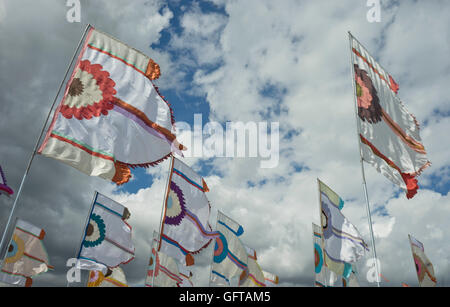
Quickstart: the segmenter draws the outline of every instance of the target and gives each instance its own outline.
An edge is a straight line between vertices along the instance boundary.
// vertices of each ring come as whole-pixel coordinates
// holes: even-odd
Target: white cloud
[[[222,2],[228,15],[228,21],[220,37],[222,66],[211,73],[199,67],[193,80],[205,93],[211,110],[210,119],[224,121],[257,121],[264,119],[279,121],[284,132],[294,129],[300,133],[280,142],[281,153],[280,164],[276,169],[261,170],[255,159],[214,160],[212,165],[221,172],[220,184],[211,189],[210,196],[213,204],[221,210],[239,218],[247,232],[243,239],[260,253],[260,262],[289,279],[295,275],[299,283],[303,278],[312,282],[310,224],[318,221],[317,177],[326,182],[344,198],[348,200],[344,212],[370,243],[359,160],[349,61],[348,30],[367,46],[400,84],[402,97],[409,109],[422,123],[422,135],[433,164],[419,179],[419,184],[429,183],[431,174],[438,174],[442,178],[449,178],[442,169],[448,166],[448,150],[443,133],[449,130],[448,118],[444,115],[449,105],[444,89],[448,81],[448,50],[450,43],[435,33],[449,33],[448,21],[443,18],[449,8],[440,3],[404,1],[382,9],[382,23],[370,23],[366,21],[367,6],[350,1],[330,2],[304,2],[286,1],[274,4],[268,1]],[[439,254],[443,250],[437,245],[440,226],[412,221],[414,217],[439,214],[432,209],[442,202],[434,197],[439,194],[422,188],[415,200],[410,201],[381,175],[367,165],[365,167],[377,246],[384,266],[391,268],[384,275],[397,276],[398,280],[412,278],[410,274],[403,274],[393,257],[385,255],[393,246],[384,242],[404,242],[406,229],[432,231],[436,237],[428,243],[433,254]],[[409,257],[410,249],[404,245],[396,250],[397,261]],[[293,173],[292,162],[308,167],[309,171]],[[197,57],[207,56],[208,52],[196,47]],[[421,198],[422,208],[418,211],[410,209]],[[403,211],[394,210],[396,202],[404,204]],[[433,109],[440,109],[441,116],[433,115]],[[402,267],[403,272],[409,272],[407,263]],[[266,112],[278,108],[281,112]],[[251,182],[257,186],[248,186],[246,182]],[[388,215],[381,214],[384,207]],[[425,26],[430,20],[432,27]]]

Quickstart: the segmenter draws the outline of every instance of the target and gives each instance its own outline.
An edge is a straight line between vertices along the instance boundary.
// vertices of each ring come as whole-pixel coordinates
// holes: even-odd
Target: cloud
[[[417,116],[422,124],[422,133],[433,167],[425,171],[419,181],[422,187],[419,193],[426,199],[424,209],[431,216],[437,213],[432,208],[441,202],[432,197],[430,178],[434,173],[441,178],[448,178],[448,151],[442,141],[444,131],[448,131],[448,100],[443,89],[448,80],[446,54],[450,44],[434,33],[448,33],[448,22],[441,18],[450,7],[441,8],[441,3],[406,1],[382,8],[382,23],[370,23],[366,20],[367,6],[344,0],[338,3],[285,1],[277,4],[268,1],[222,2],[228,17],[227,23],[220,36],[221,66],[213,71],[198,66],[193,81],[203,92],[209,107],[211,120],[226,121],[279,121],[281,126],[280,161],[278,168],[267,170],[260,169],[256,159],[212,160],[213,169],[220,170],[220,185],[210,189],[212,204],[238,218],[247,230],[243,240],[259,252],[261,263],[279,273],[287,280],[300,276],[312,283],[310,243],[311,222],[318,222],[318,206],[316,178],[321,178],[347,200],[344,212],[362,233],[366,240],[370,244],[358,150],[349,61],[349,52],[347,31],[351,31],[396,78],[401,87],[400,96],[411,112]],[[374,228],[379,255],[385,255],[388,250],[384,242],[406,242],[400,233],[408,229],[429,229],[418,221],[412,224],[410,217],[421,214],[408,209],[411,202],[388,181],[369,166],[365,165],[371,209],[374,213]],[[410,279],[415,277],[410,274],[406,275],[395,266],[393,257],[380,258],[390,269],[386,274]],[[408,246],[397,252],[397,262],[410,256],[410,250]],[[390,211],[393,200],[403,204],[406,212]],[[197,58],[207,57],[208,52],[199,48],[193,48]],[[367,270],[364,259],[361,264],[363,283],[367,284],[364,275]],[[293,166],[294,161],[305,167],[299,174]],[[434,253],[441,252],[434,237],[436,249],[430,249]],[[442,184],[448,192],[448,181]],[[433,28],[425,27],[429,20]],[[434,60],[428,59],[430,50]],[[188,39],[182,36],[178,40]]]

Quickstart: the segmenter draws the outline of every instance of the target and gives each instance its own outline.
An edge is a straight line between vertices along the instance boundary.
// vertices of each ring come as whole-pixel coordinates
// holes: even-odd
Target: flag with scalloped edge
[[[160,77],[160,68],[152,59],[112,37],[97,30],[90,28],[60,104],[56,111],[53,119],[38,153],[65,163],[90,176],[97,176],[114,182],[119,185],[128,182],[131,176],[131,168],[153,166],[168,158],[174,152],[180,153],[184,148],[176,139],[174,132],[174,119],[172,109],[152,81]]]
[[[173,157],[173,165],[172,165],[167,197],[165,201],[160,245],[158,251],[162,252],[174,258],[182,264],[188,266],[193,265],[195,261],[194,255],[198,254],[208,246],[217,235],[217,232],[213,231],[209,223],[210,212],[211,210],[206,194],[209,190],[203,178],[190,167],[177,158]]]

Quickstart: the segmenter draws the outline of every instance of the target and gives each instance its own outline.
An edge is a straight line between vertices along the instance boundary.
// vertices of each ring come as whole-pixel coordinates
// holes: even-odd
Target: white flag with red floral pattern
[[[357,101],[358,116],[360,129],[359,129],[362,154],[363,160],[372,165],[392,182],[406,191],[408,200],[415,195],[419,187],[416,177],[431,164],[427,159],[425,149],[421,141],[418,123],[414,116],[407,111],[397,94],[399,87],[392,77],[382,68],[362,45],[350,34],[352,61]]]
[[[173,152],[184,148],[177,141],[173,132],[174,120],[170,106],[161,95],[152,81],[160,76],[159,67],[152,59],[108,35],[91,28],[88,32],[84,45],[63,97],[38,153],[56,159],[69,165],[90,176],[97,176],[121,184],[128,182],[131,176],[130,168],[154,166],[168,157]]]

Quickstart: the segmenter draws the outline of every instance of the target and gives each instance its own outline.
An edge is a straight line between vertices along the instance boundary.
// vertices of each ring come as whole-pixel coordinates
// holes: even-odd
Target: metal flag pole
[[[162,206],[159,229],[159,235],[155,230],[154,232],[152,240],[152,251],[154,244],[155,238],[159,236],[159,240],[157,240],[158,243],[156,247],[156,252],[158,253],[161,247],[162,238],[163,230],[163,220],[165,213],[166,205],[169,193],[170,186],[173,170],[174,162],[174,158],[173,153],[169,156],[171,156],[171,160],[165,188],[165,191]],[[156,271],[155,269],[152,278],[152,287],[154,287],[154,277]],[[155,267],[156,269],[156,265],[155,263]]]
[[[82,249],[82,245],[85,238],[89,222],[90,222],[95,203],[97,199],[99,192],[94,190],[94,194],[89,211],[89,212],[86,218],[81,236],[79,243],[77,246],[76,257],[77,261],[75,264],[76,267]],[[70,281],[67,279],[66,287],[69,287]]]
[[[89,23],[86,27],[69,64],[65,73],[63,80],[62,80],[56,95],[40,133],[35,145],[27,166],[26,170],[24,174],[21,182],[14,202],[6,225],[0,243],[0,253],[2,253],[7,232],[10,226],[12,218],[16,209],[18,200],[21,194],[23,187],[31,166],[33,160],[36,154],[37,149],[50,117],[52,111],[56,103],[57,99],[66,79],[72,65],[74,61],[82,43],[85,38],[88,31],[91,27]],[[4,257],[3,254],[0,254],[2,261]]]
[[[372,224],[371,212],[370,207],[366,181],[363,160],[361,144],[360,139],[360,130],[361,132],[360,123],[357,113],[357,106],[356,91],[354,77],[355,74],[353,64],[353,57],[352,53],[353,43],[353,37],[349,30],[349,33],[350,55],[351,77],[353,91],[354,103],[356,123],[357,123],[357,139],[359,148],[360,158],[360,162],[362,175],[363,185],[365,195],[366,203],[366,208],[369,227],[370,234],[372,245],[372,250],[373,256],[375,260],[376,278],[377,286],[380,287],[380,279],[379,281],[380,274],[378,264],[378,260],[376,252],[375,242]]]
[[[323,234],[322,215],[322,206],[321,199],[320,186],[320,182],[319,178],[315,178],[317,179],[318,189],[319,208],[319,223],[321,231],[321,247],[323,251],[324,249],[324,239]],[[328,287],[330,278],[329,273],[331,272],[330,270],[326,270],[325,273],[325,287]]]
[[[167,180],[165,190],[162,207],[160,220],[159,231],[159,241],[157,249],[158,252],[161,248],[161,244],[163,232],[163,221],[165,213],[166,205],[169,193],[171,180],[172,178],[174,163],[174,156],[172,152],[171,157],[171,161],[169,169],[169,173],[167,177]]]

